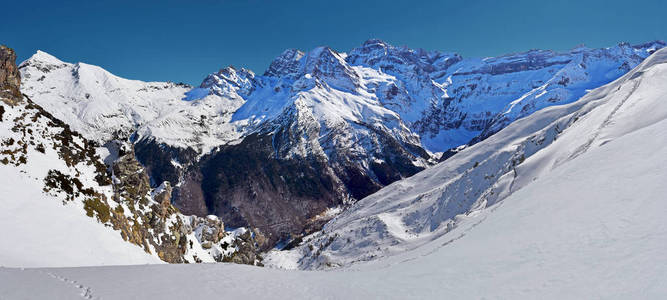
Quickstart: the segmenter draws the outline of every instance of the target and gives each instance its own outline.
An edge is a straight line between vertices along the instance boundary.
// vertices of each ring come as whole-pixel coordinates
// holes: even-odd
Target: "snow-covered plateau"
[[[495,134],[459,152],[449,159],[409,178],[397,181],[352,205],[326,224],[322,231],[306,236],[301,244],[289,251],[272,252],[265,261],[274,266],[289,268],[340,268],[332,270],[302,271],[223,264],[116,266],[74,268],[0,269],[0,295],[6,298],[93,299],[161,298],[170,299],[205,297],[272,299],[283,297],[312,298],[367,298],[390,299],[456,298],[625,299],[631,298],[658,299],[667,296],[667,251],[667,200],[667,101],[667,50],[658,50],[634,69],[611,83],[591,91],[573,103],[545,108],[512,123]]]

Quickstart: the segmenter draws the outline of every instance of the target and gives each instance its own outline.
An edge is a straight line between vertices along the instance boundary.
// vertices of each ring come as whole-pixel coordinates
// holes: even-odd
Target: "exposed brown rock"
[[[20,75],[15,63],[16,57],[14,50],[3,45],[0,45],[0,99],[9,105],[15,105],[21,101],[20,84]]]
[[[146,198],[151,190],[149,178],[144,169],[135,158],[134,152],[131,145],[123,145],[122,155],[118,160],[114,162],[112,167],[114,179],[114,200],[117,202],[133,200],[143,202],[142,200]]]
[[[160,204],[160,219],[164,219],[168,216],[171,206],[171,201],[172,189],[171,184],[166,180],[156,191],[153,199]]]

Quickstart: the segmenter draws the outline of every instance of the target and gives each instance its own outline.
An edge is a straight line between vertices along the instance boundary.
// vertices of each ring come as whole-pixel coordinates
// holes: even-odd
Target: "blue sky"
[[[253,0],[151,1],[12,1],[3,4],[3,19],[0,28],[0,42],[16,49],[20,60],[26,59],[39,48],[69,62],[81,61],[101,66],[120,76],[133,79],[183,82],[198,85],[207,74],[229,65],[249,68],[262,74],[273,58],[287,48],[311,49],[320,45],[327,45],[339,51],[346,51],[360,45],[369,38],[379,38],[393,44],[425,49],[457,52],[464,56],[491,56],[537,48],[565,50],[583,43],[590,47],[610,46],[622,41],[634,43],[667,38],[667,0],[548,1],[498,1],[475,0],[443,1],[424,0],[348,1],[267,1]]]

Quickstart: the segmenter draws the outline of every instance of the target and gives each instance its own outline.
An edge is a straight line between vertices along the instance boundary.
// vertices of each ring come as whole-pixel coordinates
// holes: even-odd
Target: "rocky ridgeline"
[[[25,96],[19,93],[20,78],[14,63],[16,57],[12,49],[0,47],[0,83],[2,87],[0,111],[0,121],[7,130],[0,131],[0,164],[21,168],[26,175],[44,182],[43,192],[61,199],[64,205],[82,205],[82,212],[113,230],[118,231],[124,240],[143,248],[145,252],[154,254],[166,262],[177,263],[223,261],[261,265],[257,241],[264,242],[263,237],[254,231],[241,229],[234,232],[225,231],[223,222],[215,216],[201,217],[183,215],[171,203],[172,188],[167,181],[155,189],[151,188],[146,170],[137,162],[132,145],[118,141],[112,141],[102,148],[85,138]],[[104,153],[107,157],[103,160],[99,153]]]

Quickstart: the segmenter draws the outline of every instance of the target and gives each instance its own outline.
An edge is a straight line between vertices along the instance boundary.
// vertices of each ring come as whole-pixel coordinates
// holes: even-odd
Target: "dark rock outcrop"
[[[275,159],[271,135],[254,134],[247,137],[239,144],[222,147],[217,151],[204,158],[201,168],[203,178],[201,185],[207,206],[211,212],[220,216],[230,226],[249,226],[256,227],[267,234],[267,238],[273,243],[294,233],[301,233],[308,219],[331,207],[342,203],[343,195],[336,188],[335,178],[328,169],[325,162],[314,159],[299,160],[295,159]]]

